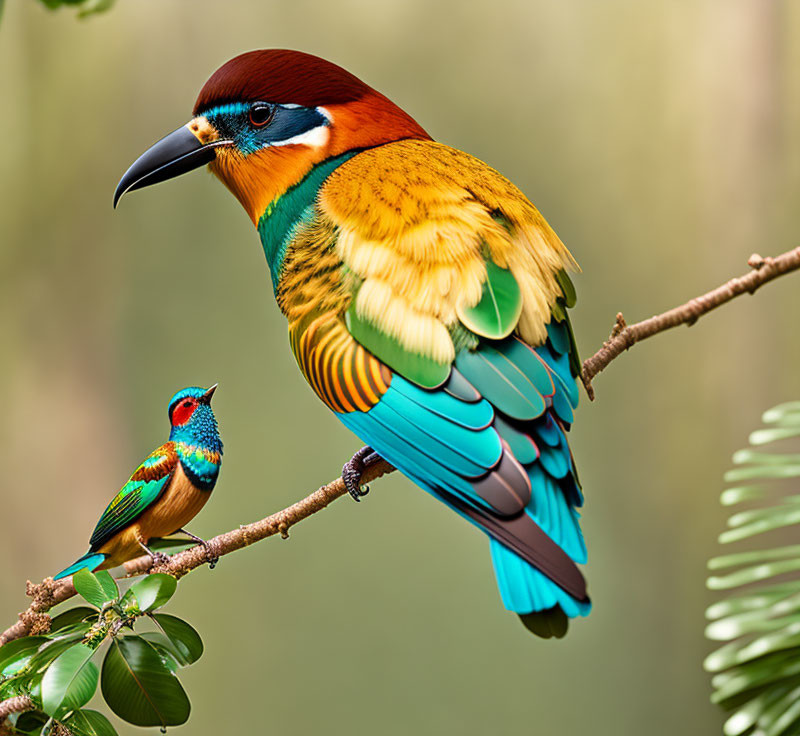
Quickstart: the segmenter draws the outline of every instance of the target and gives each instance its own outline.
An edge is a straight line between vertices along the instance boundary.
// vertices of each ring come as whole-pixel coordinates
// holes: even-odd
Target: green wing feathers
[[[486,260],[486,278],[483,284],[481,297],[473,307],[456,307],[457,321],[448,327],[454,350],[453,359],[439,360],[411,348],[373,320],[357,313],[355,297],[346,312],[345,321],[348,330],[355,340],[401,376],[424,388],[432,389],[442,385],[448,378],[455,354],[462,354],[464,348],[475,348],[481,339],[502,340],[517,330],[523,304],[522,289],[510,270],[499,266],[491,260]],[[579,375],[581,367],[574,336],[567,312],[576,302],[576,291],[566,271],[560,270],[555,276],[561,292],[551,307],[551,320],[566,326],[566,331],[557,331],[552,339],[561,339],[563,343],[557,346],[560,353],[569,355],[570,370],[573,376]]]
[[[353,302],[345,315],[346,326],[353,338],[377,358],[398,373],[421,387],[432,389],[438,387],[446,381],[450,373],[451,363],[436,361],[431,357],[417,353],[403,346],[399,340],[383,331],[370,321],[358,315]]]
[[[154,503],[167,487],[177,465],[178,457],[174,445],[170,442],[157,449],[141,464],[104,511],[90,539],[90,549],[94,551],[100,548],[117,534],[132,523],[148,508]]]
[[[568,314],[566,310],[575,306],[577,302],[577,297],[575,289],[569,276],[565,270],[560,270],[555,276],[563,294],[556,299],[552,312],[554,321],[565,324],[569,343],[560,352],[568,354],[571,373],[575,378],[580,375],[582,366],[573,329]]]
[[[492,339],[503,339],[513,332],[517,325],[522,311],[523,301],[520,287],[510,270],[502,268],[490,260],[486,260],[486,275],[480,300],[472,307],[458,306],[457,311],[460,322],[476,335]]]
[[[476,348],[482,340],[504,340],[514,333],[533,347],[547,342],[547,324],[554,319],[560,323],[566,319],[565,309],[575,303],[575,291],[564,270],[575,266],[573,258],[537,210],[516,187],[486,164],[457,150],[429,141],[401,141],[354,156],[334,171],[321,188],[313,218],[293,234],[292,252],[304,256],[293,260],[305,268],[302,279],[285,278],[297,293],[282,300],[282,308],[292,320],[291,298],[299,302],[304,283],[315,273],[313,265],[332,257],[339,262],[324,270],[338,279],[327,292],[338,296],[335,304],[354,339],[398,374],[424,388],[435,388],[445,381],[458,352]],[[375,197],[390,189],[397,197]]]

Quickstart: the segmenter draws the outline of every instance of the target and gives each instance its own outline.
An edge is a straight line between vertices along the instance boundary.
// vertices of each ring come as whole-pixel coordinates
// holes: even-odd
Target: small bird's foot
[[[177,530],[186,535],[203,547],[205,551],[207,560],[209,565],[209,569],[214,569],[220,558],[212,553],[211,546],[207,541],[191,533],[184,529]]]
[[[147,546],[142,539],[138,539],[139,546],[143,549],[146,554],[150,556],[152,561],[151,566],[153,568],[160,565],[166,565],[169,561],[169,556],[163,553],[154,551]]]
[[[169,557],[167,554],[160,552],[149,551],[149,554],[152,560],[152,567],[155,568],[156,566],[165,565],[169,562]]]
[[[361,479],[366,469],[382,459],[370,446],[364,446],[354,454],[352,458],[342,467],[342,479],[348,492],[357,503],[362,497],[367,495],[369,491],[369,486],[361,487]]]

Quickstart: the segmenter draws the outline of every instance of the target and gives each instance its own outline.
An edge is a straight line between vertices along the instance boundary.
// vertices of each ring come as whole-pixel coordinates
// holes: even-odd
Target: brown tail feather
[[[512,518],[500,518],[472,507],[451,494],[438,489],[438,492],[446,501],[473,521],[490,535],[511,549],[579,601],[589,601],[585,580],[581,572],[571,558],[527,514],[523,512]]]

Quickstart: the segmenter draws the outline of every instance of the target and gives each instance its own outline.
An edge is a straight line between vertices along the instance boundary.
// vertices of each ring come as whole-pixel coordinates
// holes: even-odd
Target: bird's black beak
[[[115,207],[122,196],[129,191],[142,188],[177,176],[207,164],[214,160],[218,148],[231,145],[232,141],[220,139],[217,133],[204,117],[198,117],[160,140],[139,157],[130,167],[119,182],[115,191],[113,203]]]
[[[207,389],[205,393],[200,397],[199,402],[206,405],[210,405],[213,396],[218,386],[219,385],[215,383],[214,385]]]

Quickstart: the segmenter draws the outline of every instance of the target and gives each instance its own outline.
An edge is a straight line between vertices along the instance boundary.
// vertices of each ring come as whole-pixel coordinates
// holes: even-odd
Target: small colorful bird
[[[575,292],[566,271],[575,266],[572,257],[538,211],[514,185],[482,161],[433,140],[417,122],[388,99],[339,66],[308,54],[287,50],[260,50],[239,55],[216,71],[201,90],[190,122],[154,145],[129,168],[116,189],[114,205],[123,194],[207,164],[244,206],[260,234],[279,308],[288,319],[290,346],[313,391],[367,445],[343,468],[343,478],[356,501],[364,465],[379,456],[488,534],[502,600],[536,635],[564,636],[569,618],[585,615],[591,610],[584,579],[576,564],[585,562],[586,552],[578,520],[582,494],[566,437],[577,401],[578,356],[566,309],[575,305]]]
[[[92,571],[112,568],[145,552],[153,557],[154,562],[163,560],[164,555],[149,549],[150,540],[181,532],[205,547],[211,566],[216,562],[206,542],[183,529],[202,509],[215,486],[221,465],[222,447],[215,417],[210,404],[217,385],[207,389],[192,387],[181,390],[172,397],[168,410],[171,425],[170,440],[151,453],[137,469],[104,511],[91,536],[89,552],[53,577],[57,580],[83,569]]]

